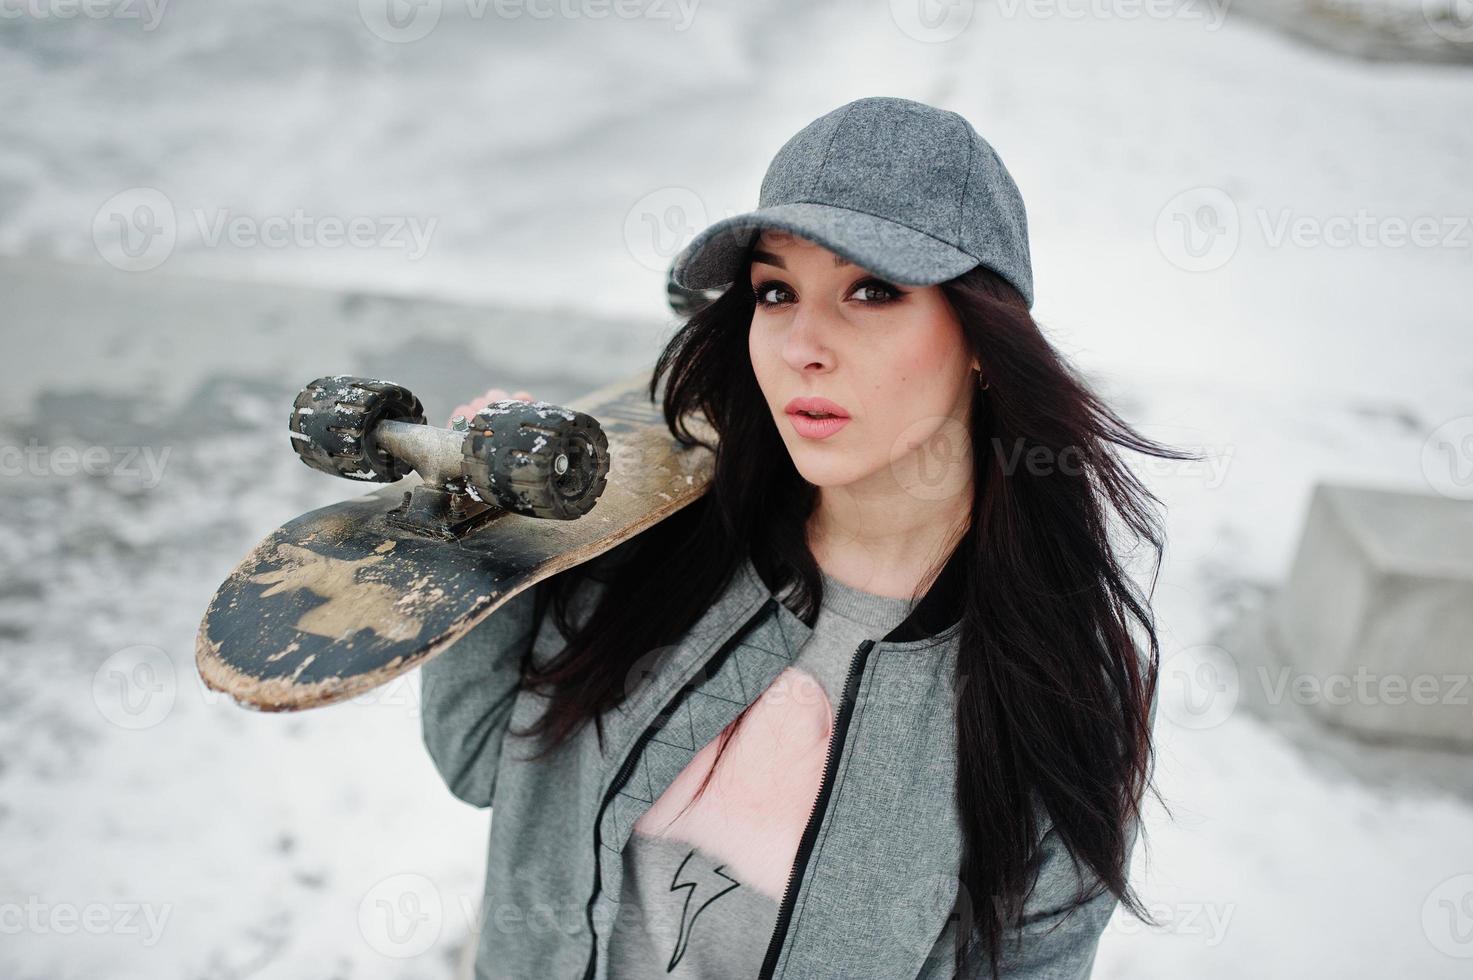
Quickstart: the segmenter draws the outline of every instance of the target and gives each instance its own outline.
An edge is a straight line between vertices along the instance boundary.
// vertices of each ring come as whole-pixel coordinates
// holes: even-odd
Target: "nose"
[[[815,304],[800,304],[790,321],[783,348],[783,359],[797,372],[825,371],[832,369],[835,361],[830,343],[833,324],[831,317]]]

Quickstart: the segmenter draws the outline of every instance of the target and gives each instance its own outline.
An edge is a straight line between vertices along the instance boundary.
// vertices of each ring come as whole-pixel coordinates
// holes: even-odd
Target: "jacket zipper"
[[[584,978],[590,980],[595,974],[597,947],[597,937],[593,924],[593,909],[601,889],[601,826],[604,811],[631,774],[649,740],[662,729],[678,706],[692,691],[713,674],[747,634],[764,620],[775,610],[778,600],[770,597],[755,614],[751,617],[709,657],[693,679],[681,687],[646,727],[627,754],[601,802],[594,820],[594,882],[593,891],[587,903],[585,913],[590,935],[591,948]]]
[[[856,700],[860,681],[870,652],[875,644],[875,640],[865,640],[857,647],[849,665],[835,722],[828,744],[820,785],[802,835],[779,907],[776,922],[758,980],[771,980],[788,930],[798,887],[806,870],[828,800],[832,792],[837,760],[842,751]]]

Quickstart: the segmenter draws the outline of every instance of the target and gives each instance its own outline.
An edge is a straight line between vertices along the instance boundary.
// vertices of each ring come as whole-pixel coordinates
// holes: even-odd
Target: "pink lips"
[[[842,406],[827,399],[819,397],[808,396],[792,399],[785,407],[785,412],[799,435],[806,438],[823,439],[835,434],[851,420],[847,412]],[[804,412],[816,412],[827,413],[828,418],[813,418]]]

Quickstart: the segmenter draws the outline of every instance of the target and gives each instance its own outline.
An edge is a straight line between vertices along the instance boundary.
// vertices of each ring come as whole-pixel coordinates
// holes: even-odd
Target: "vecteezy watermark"
[[[1442,674],[1425,673],[1413,674],[1374,671],[1360,664],[1353,671],[1322,674],[1298,672],[1285,665],[1274,670],[1261,666],[1255,669],[1266,701],[1269,705],[1280,705],[1287,699],[1301,705],[1370,705],[1473,706],[1473,674],[1446,673]]]
[[[634,202],[626,212],[623,224],[625,247],[638,264],[652,271],[666,272],[673,259],[690,244],[697,232],[707,228],[717,220],[724,220],[743,212],[729,209],[718,219],[711,219],[704,201],[696,192],[684,187],[666,186],[647,193]],[[720,241],[724,235],[745,247],[752,229],[740,226],[711,230],[712,241]],[[802,237],[780,229],[764,229],[763,234],[768,240],[797,239]]]
[[[916,420],[906,427],[894,441],[888,455],[892,477],[907,495],[919,500],[936,501],[952,499],[970,488],[972,457],[970,449],[971,436],[965,424],[950,416],[927,416]]]
[[[1162,659],[1159,673],[1160,711],[1179,727],[1198,731],[1218,727],[1231,716],[1247,691],[1253,704],[1274,708],[1289,702],[1301,706],[1379,706],[1462,707],[1473,720],[1473,673],[1416,673],[1378,670],[1364,664],[1349,666],[1343,671],[1305,671],[1289,665],[1256,665],[1251,672],[1244,673],[1231,653],[1217,645],[1192,646]]]
[[[25,446],[0,445],[0,476],[15,477],[24,475],[70,477],[78,475],[109,476],[138,481],[145,489],[154,489],[161,482],[172,446],[100,446],[46,445],[32,438]]]
[[[1287,207],[1254,209],[1246,226],[1236,201],[1220,187],[1196,187],[1176,195],[1156,214],[1155,235],[1158,248],[1169,263],[1187,271],[1199,272],[1219,269],[1232,259],[1241,244],[1245,227],[1256,229],[1267,248],[1393,249],[1410,248],[1473,248],[1473,214],[1421,215],[1374,214],[1364,207],[1348,214],[1304,214]]]
[[[261,216],[240,213],[228,208],[196,208],[187,211],[201,247],[330,249],[351,248],[402,251],[407,261],[417,261],[427,253],[439,218],[401,215],[314,215],[299,207],[287,213]],[[178,243],[181,227],[190,228],[167,195],[155,188],[139,187],[123,191],[106,200],[93,217],[92,235],[97,252],[109,264],[124,271],[137,272],[157,268],[169,258]]]
[[[387,877],[371,886],[360,901],[358,918],[360,933],[371,948],[387,957],[406,959],[423,954],[432,948],[457,910],[463,916],[469,935],[475,939],[488,929],[499,934],[523,933],[538,936],[570,937],[585,932],[588,912],[585,902],[513,902],[503,900],[482,909],[476,895],[446,893],[430,878],[420,873],[406,872]],[[518,883],[513,890],[521,894],[534,894],[542,888],[536,868],[523,866],[512,872]]]
[[[359,931],[371,948],[383,955],[395,958],[411,958],[430,950],[455,912],[461,913],[473,942],[487,931],[501,935],[519,934],[562,941],[588,933],[589,922],[604,935],[640,910],[627,904],[615,908],[611,902],[600,902],[591,911],[585,901],[501,900],[483,908],[479,894],[447,893],[431,879],[419,873],[399,873],[375,883],[365,894],[359,905]],[[546,888],[538,868],[524,865],[511,872],[517,883],[512,891],[521,896],[537,894]],[[730,886],[730,879],[718,877],[713,881],[691,881],[695,892],[718,882]]]
[[[73,935],[79,932],[96,935],[140,936],[143,947],[151,947],[157,944],[172,912],[172,902],[159,905],[135,902],[91,902],[85,904],[46,902],[33,895],[27,897],[24,903],[13,901],[0,902],[0,935]]]
[[[1120,908],[1106,926],[1106,932],[1127,935],[1149,932],[1199,938],[1203,947],[1214,948],[1223,942],[1237,907],[1235,903],[1197,902],[1146,902],[1145,910],[1152,921],[1144,921]]]
[[[412,718],[418,718],[421,714],[422,692],[427,684],[433,683],[424,679],[420,671],[411,671],[352,697],[347,702],[362,707],[384,707],[400,711]]]
[[[926,43],[943,43],[954,39],[962,34],[970,24],[975,11],[975,0],[890,0],[890,16],[900,31],[912,39]]]
[[[1473,415],[1448,420],[1433,431],[1423,445],[1421,455],[1421,469],[1428,483],[1439,495],[1458,500],[1473,500]]]
[[[123,729],[142,730],[155,726],[168,717],[175,704],[178,687],[177,674],[172,659],[160,648],[148,645],[135,645],[116,652],[107,658],[93,675],[92,692],[94,704],[101,715],[109,722]]]
[[[991,451],[1005,476],[1028,475],[1038,477],[1061,475],[1068,477],[1083,477],[1087,471],[1087,453],[1079,446],[1052,447],[1031,443],[1021,435],[1008,442],[996,437],[991,438]],[[1235,450],[1233,445],[1204,445],[1179,448],[1190,450],[1190,458],[1165,458],[1148,455],[1133,467],[1138,471],[1156,475],[1189,479],[1200,479],[1207,489],[1215,489],[1225,483]]]
[[[92,232],[94,245],[102,259],[115,267],[130,272],[146,271],[158,267],[172,254],[177,238],[177,220],[172,202],[160,191],[154,188],[139,187],[123,191],[106,200],[94,214]]]
[[[1203,22],[1208,30],[1217,30],[1225,19],[1230,0],[995,0],[992,15],[1005,20],[1026,19],[1074,21],[1093,20],[1182,20]],[[971,23],[976,5],[975,0],[890,0],[891,18],[899,29],[910,38],[927,43],[944,43],[961,35]]]
[[[358,920],[360,933],[371,948],[382,955],[397,958],[406,958],[419,955],[430,949],[439,937],[443,925],[444,907],[439,890],[431,879],[416,873],[402,873],[384,879],[373,886],[360,901]]]
[[[626,213],[623,226],[623,236],[626,248],[638,264],[652,271],[665,272],[674,258],[693,238],[697,232],[708,225],[707,210],[701,197],[690,189],[682,187],[663,187],[646,194],[634,203]]]
[[[500,20],[603,20],[611,17],[624,20],[670,21],[677,32],[683,32],[691,26],[700,0],[450,0],[458,15],[477,21],[490,17]],[[437,27],[445,11],[446,0],[359,0],[359,19],[376,38],[392,43],[409,43],[423,39]]]
[[[1434,33],[1453,43],[1473,45],[1473,3],[1468,0],[1422,0],[1421,11],[1423,18]]]
[[[1204,22],[1207,30],[1215,31],[1221,26],[1227,14],[1230,0],[996,0],[998,15],[1009,20],[1023,17],[1035,19],[1055,19],[1072,21],[1095,20],[1179,20]]]
[[[157,28],[163,16],[169,0],[0,0],[0,20],[15,20],[23,18],[38,20],[70,20],[80,17],[93,20],[139,21],[142,31],[150,32]]]
[[[1178,194],[1161,209],[1156,218],[1155,236],[1158,247],[1170,263],[1188,271],[1209,271],[1225,265],[1236,252],[1240,239],[1240,216],[1235,203],[1227,193],[1216,187],[1197,187]]]
[[[1446,956],[1461,959],[1473,959],[1473,873],[1465,873],[1450,877],[1436,885],[1425,898],[1422,909],[1422,923],[1424,934],[1433,947]]]
[[[1362,207],[1351,214],[1327,215],[1300,214],[1287,207],[1273,210],[1261,209],[1256,210],[1258,226],[1267,245],[1276,249],[1286,244],[1300,248],[1402,248],[1408,246],[1420,248],[1468,248],[1473,245],[1473,215],[1416,216],[1376,215]]]
[[[1204,730],[1217,727],[1227,720],[1235,710],[1241,693],[1241,679],[1236,661],[1227,650],[1215,645],[1198,645],[1180,650],[1164,659],[1160,666],[1160,711],[1179,727],[1194,730]]]

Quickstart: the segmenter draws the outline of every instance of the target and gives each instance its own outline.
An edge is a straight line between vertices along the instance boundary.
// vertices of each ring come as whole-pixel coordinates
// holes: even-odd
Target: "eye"
[[[883,305],[894,302],[901,298],[905,293],[897,287],[880,279],[871,277],[863,280],[856,286],[849,296],[859,297],[861,302],[867,305]]]
[[[765,307],[777,306],[792,301],[792,293],[783,283],[773,280],[766,280],[753,287],[754,300],[758,306]]]

